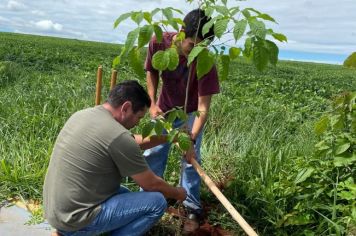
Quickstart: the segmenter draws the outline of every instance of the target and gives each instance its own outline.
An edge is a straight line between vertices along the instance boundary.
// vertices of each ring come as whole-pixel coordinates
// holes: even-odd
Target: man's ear
[[[121,111],[124,113],[126,113],[131,109],[132,111],[132,105],[131,101],[127,101],[123,103],[121,107]]]

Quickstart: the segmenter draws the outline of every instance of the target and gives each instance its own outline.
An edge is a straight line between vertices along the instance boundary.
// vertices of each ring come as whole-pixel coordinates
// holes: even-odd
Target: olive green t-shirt
[[[77,112],[70,117],[61,131],[56,141],[50,161],[44,184],[44,203],[45,217],[51,225],[57,229],[68,231],[76,231],[86,226],[93,220],[100,210],[100,204],[113,195],[119,190],[121,179],[124,177],[133,175],[145,171],[148,167],[139,147],[135,141],[131,133],[113,118],[111,113],[102,106],[95,106],[97,107],[87,109]]]

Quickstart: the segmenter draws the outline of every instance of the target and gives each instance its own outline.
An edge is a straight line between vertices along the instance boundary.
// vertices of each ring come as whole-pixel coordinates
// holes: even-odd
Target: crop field
[[[356,230],[356,120],[355,109],[356,71],[337,65],[281,61],[275,66],[259,73],[249,62],[238,60],[231,65],[228,79],[221,82],[221,93],[213,97],[212,107],[202,146],[203,168],[234,206],[260,235],[356,235]],[[0,201],[14,196],[41,201],[44,177],[56,137],[64,123],[73,112],[94,105],[97,65],[103,65],[103,102],[108,93],[112,61],[120,49],[120,45],[7,33],[0,33]],[[240,228],[209,190],[203,186],[202,200],[207,210],[207,219],[211,225],[216,225],[238,235],[242,232]],[[169,183],[178,183],[180,157],[173,151],[165,178]],[[118,70],[118,80],[138,79],[131,69],[122,64]],[[343,104],[349,108],[341,111],[333,110],[334,101]],[[339,129],[334,128],[338,122],[343,126]],[[145,81],[141,78],[140,83],[145,85]],[[328,120],[332,125],[325,125]],[[140,127],[134,131],[140,132]]]

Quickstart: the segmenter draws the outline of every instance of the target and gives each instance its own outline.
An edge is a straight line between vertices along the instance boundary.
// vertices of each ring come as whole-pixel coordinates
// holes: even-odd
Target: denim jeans
[[[200,195],[200,186],[201,182],[200,177],[192,165],[187,163],[183,158],[182,162],[183,169],[181,179],[181,186],[185,188],[187,192],[187,199],[183,203],[183,205],[191,209],[196,210],[201,210]],[[142,154],[144,155],[148,164],[153,172],[158,176],[163,177],[164,172],[166,168],[168,156],[170,148],[170,143],[166,143],[147,150]],[[198,135],[196,139],[195,150],[197,158],[197,162],[200,164],[201,162],[200,149],[202,138],[202,130]],[[191,131],[195,117],[193,114],[189,114],[188,125],[189,130]],[[181,127],[185,123],[180,120],[176,120],[173,124],[174,128]]]
[[[117,236],[124,236],[142,235],[150,229],[163,215],[167,207],[167,203],[163,195],[158,192],[131,192],[124,187],[121,187],[117,194],[113,196],[101,204],[101,210],[99,213],[91,223],[85,227],[75,232],[70,232],[58,230],[59,233],[64,236],[81,236],[98,235],[105,232],[109,232],[110,235]]]

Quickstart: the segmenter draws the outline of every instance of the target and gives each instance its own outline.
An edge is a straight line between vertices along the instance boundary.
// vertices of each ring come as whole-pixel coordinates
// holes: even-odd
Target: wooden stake
[[[98,67],[97,74],[96,91],[95,104],[95,105],[99,105],[100,104],[101,96],[102,80],[102,67],[101,65]]]
[[[112,70],[111,80],[110,87],[110,91],[113,89],[116,84],[117,76],[117,71],[116,70]]]
[[[197,161],[193,159],[191,163],[200,176],[209,188],[223,205],[237,222],[242,228],[246,233],[247,235],[252,236],[257,236],[257,234],[252,228],[237,211],[228,200],[221,192],[210,178],[203,170]]]

